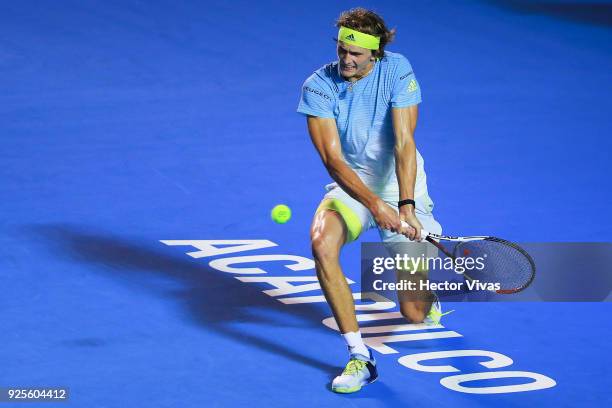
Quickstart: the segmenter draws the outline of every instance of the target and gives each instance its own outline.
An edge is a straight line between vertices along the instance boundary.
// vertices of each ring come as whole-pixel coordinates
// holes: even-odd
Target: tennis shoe
[[[427,325],[439,325],[442,317],[451,313],[455,311],[454,310],[444,313],[442,311],[442,307],[440,302],[437,296],[431,307],[423,323]]]
[[[351,393],[359,391],[363,386],[372,383],[377,379],[378,375],[376,367],[376,362],[371,350],[369,350],[369,358],[360,354],[351,354],[350,359],[341,375],[337,376],[332,383],[332,390],[337,393]]]

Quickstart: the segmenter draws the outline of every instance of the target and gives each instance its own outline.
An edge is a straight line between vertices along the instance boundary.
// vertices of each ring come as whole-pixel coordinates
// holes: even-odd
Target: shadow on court
[[[231,276],[208,267],[209,258],[197,260],[186,259],[183,251],[177,256],[165,254],[170,249],[155,241],[157,246],[75,225],[63,224],[29,225],[25,230],[28,237],[39,240],[55,254],[77,263],[90,265],[88,270],[110,275],[115,279],[138,290],[148,291],[185,306],[189,318],[206,330],[210,330],[239,342],[288,360],[315,368],[329,375],[327,384],[320,384],[331,392],[331,380],[344,368],[321,360],[299,350],[289,345],[231,327],[231,322],[246,322],[258,324],[281,325],[285,327],[310,327],[314,330],[321,330],[321,320],[329,315],[327,309],[311,305],[285,305],[263,294],[258,286],[239,282]],[[377,398],[378,402],[389,407],[401,406],[404,402],[398,393],[385,384],[384,372],[382,377],[373,385],[356,394],[338,395],[338,398],[353,400]],[[83,347],[96,347],[105,345],[104,339],[80,339],[68,345]],[[300,323],[281,321],[267,316],[271,314],[288,315],[299,318]],[[159,284],[158,278],[171,280],[173,285]],[[420,349],[427,346],[415,343],[411,348]]]
[[[235,340],[299,363],[313,367],[325,372],[337,372],[338,367],[294,350],[290,347],[253,334],[238,330],[228,326],[233,322],[247,322],[251,323],[290,326],[285,322],[279,322],[256,312],[263,308],[300,318],[303,322],[299,327],[311,327],[317,330],[321,329],[320,321],[327,316],[314,307],[306,305],[291,309],[262,293],[257,286],[240,282],[228,275],[210,268],[207,261],[182,259],[163,253],[162,249],[169,250],[160,244],[158,249],[128,239],[65,224],[33,225],[25,229],[28,234],[40,239],[55,252],[76,262],[95,265],[95,272],[102,271],[125,283],[138,283],[137,287],[184,304],[190,316],[197,324]],[[152,285],[152,279],[159,276],[170,279],[183,286],[180,290],[159,290],[159,285]]]

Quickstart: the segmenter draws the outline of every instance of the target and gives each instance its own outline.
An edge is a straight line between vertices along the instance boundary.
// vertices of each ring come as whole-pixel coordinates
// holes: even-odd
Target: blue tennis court
[[[345,407],[524,406],[566,407],[611,405],[609,374],[611,325],[610,303],[456,303],[440,328],[406,327],[394,301],[383,304],[361,299],[358,312],[367,344],[375,347],[381,379],[354,395],[334,395],[329,384],[346,362],[345,346],[317,284],[309,239],[309,224],[330,180],[309,138],[304,117],[295,113],[303,81],[317,68],[336,59],[334,20],[341,11],[358,5],[378,11],[398,34],[388,49],[408,56],[424,92],[415,140],[424,158],[435,215],[448,235],[491,234],[519,242],[608,242],[612,240],[610,176],[612,3],[608,1],[452,1],[278,2],[65,1],[1,2],[0,23],[0,388],[68,387],[68,401],[31,403],[26,406],[124,407],[285,406]],[[346,246],[341,261],[354,293],[359,293],[360,245]],[[294,217],[284,226],[270,221],[270,209],[279,202],[290,206]],[[540,381],[548,387],[518,393],[522,384]],[[360,241],[378,241],[378,234],[370,230]],[[17,402],[0,402],[0,406],[23,406]]]

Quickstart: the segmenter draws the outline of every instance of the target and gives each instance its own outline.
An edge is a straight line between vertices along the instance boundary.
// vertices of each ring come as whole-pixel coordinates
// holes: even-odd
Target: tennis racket
[[[499,283],[499,289],[493,291],[500,294],[510,294],[520,292],[529,286],[535,277],[536,266],[534,260],[525,250],[515,243],[499,238],[488,236],[477,236],[455,237],[435,234],[422,230],[421,235],[422,240],[426,240],[435,246],[454,261],[460,257],[484,258],[484,267],[480,269],[475,268],[466,270],[463,274],[466,279],[479,282],[484,284],[491,283]],[[453,247],[442,245],[439,241],[453,242],[457,244]],[[406,223],[402,221],[402,227],[408,227]]]

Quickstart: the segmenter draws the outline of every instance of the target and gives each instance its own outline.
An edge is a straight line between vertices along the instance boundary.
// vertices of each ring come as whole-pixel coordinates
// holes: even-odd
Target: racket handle
[[[421,232],[421,241],[425,240],[429,234],[429,232],[424,229],[422,229]],[[401,224],[402,228],[406,228],[410,226],[405,222],[406,221],[401,220]]]

